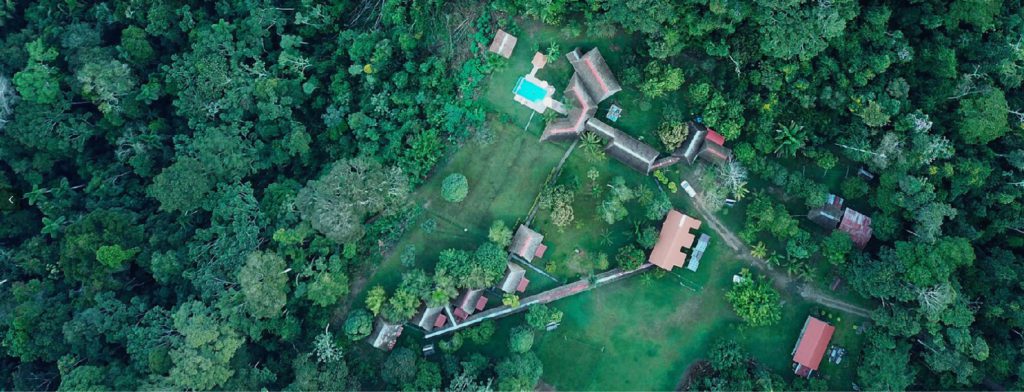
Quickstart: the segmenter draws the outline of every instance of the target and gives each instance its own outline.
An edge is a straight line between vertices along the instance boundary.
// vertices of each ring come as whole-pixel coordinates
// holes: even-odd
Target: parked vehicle
[[[691,198],[696,197],[697,193],[687,181],[682,181],[680,184],[681,186],[684,190]]]

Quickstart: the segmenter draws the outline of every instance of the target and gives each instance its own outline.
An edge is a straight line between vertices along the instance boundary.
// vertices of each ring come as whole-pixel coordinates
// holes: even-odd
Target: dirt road
[[[708,210],[698,198],[691,199],[700,219],[712,229],[726,245],[734,251],[736,257],[747,262],[770,277],[777,288],[790,291],[798,294],[805,299],[833,309],[867,318],[870,318],[870,310],[832,296],[815,288],[794,279],[785,273],[775,269],[764,260],[754,257],[750,252],[749,248],[733,231],[723,224],[717,216]],[[688,180],[692,184],[696,183],[696,178],[689,176]]]

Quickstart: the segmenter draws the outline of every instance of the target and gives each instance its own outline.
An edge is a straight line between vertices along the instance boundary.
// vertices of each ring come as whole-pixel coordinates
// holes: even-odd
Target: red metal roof
[[[464,311],[460,308],[456,308],[453,313],[454,313],[455,317],[461,320],[464,320],[469,317],[469,314]]]
[[[538,258],[542,258],[547,250],[547,246],[543,244],[540,244],[536,250],[535,253],[535,257]]]
[[[443,314],[439,314],[434,323],[434,327],[437,328],[444,326],[447,321],[447,317]]]
[[[520,292],[524,292],[527,287],[529,283],[529,281],[527,278],[523,277],[519,283],[517,287],[517,291]]]
[[[714,143],[720,146],[724,146],[725,139],[722,135],[718,133],[714,130],[708,127],[708,132],[705,138],[706,141]]]
[[[816,372],[820,364],[835,329],[834,327],[821,320],[809,316],[806,322],[799,342],[793,356],[793,361]]]
[[[867,216],[849,208],[846,208],[838,229],[849,234],[854,243],[859,249],[863,249],[872,236],[871,219]]]
[[[488,299],[486,296],[481,296],[477,301],[475,307],[477,311],[483,310],[486,306]]]

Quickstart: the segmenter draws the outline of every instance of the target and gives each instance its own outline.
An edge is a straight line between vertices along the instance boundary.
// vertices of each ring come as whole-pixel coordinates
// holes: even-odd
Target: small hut
[[[510,246],[510,252],[528,262],[532,261],[535,258],[542,258],[547,248],[542,242],[544,236],[524,225],[520,225],[517,230]]]
[[[414,319],[414,323],[425,331],[429,332],[436,328],[443,327],[447,321],[447,317],[442,313],[445,307],[441,306],[436,307],[424,307],[417,315]]]
[[[488,298],[482,294],[484,294],[484,289],[475,289],[466,291],[456,299],[456,307],[453,313],[460,320],[464,320],[476,312],[485,308]]]
[[[375,322],[374,330],[367,339],[370,344],[374,347],[382,350],[389,351],[395,346],[404,329],[404,327],[400,324],[392,324],[387,322],[380,318],[377,318]]]
[[[839,224],[843,215],[843,207],[844,199],[834,194],[829,194],[826,199],[826,203],[821,207],[810,210],[808,214],[808,218],[815,223],[828,230],[834,230]]]
[[[503,292],[507,293],[524,292],[530,281],[525,276],[526,272],[525,269],[517,264],[510,261],[507,264],[507,270],[505,278],[500,287]]]
[[[872,236],[871,218],[847,207],[844,212],[842,220],[839,225],[838,229],[849,234],[854,243],[859,249],[863,249],[870,240]]]
[[[507,33],[499,28],[492,42],[489,47],[489,51],[497,54],[505,58],[510,58],[517,42],[517,37]]]

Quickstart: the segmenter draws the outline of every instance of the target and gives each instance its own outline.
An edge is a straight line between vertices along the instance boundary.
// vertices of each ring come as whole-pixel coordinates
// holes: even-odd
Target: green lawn
[[[462,148],[424,184],[415,192],[414,201],[423,208],[424,212],[387,257],[371,279],[367,287],[380,284],[391,290],[398,283],[403,268],[400,262],[401,253],[408,246],[415,246],[417,253],[417,266],[431,272],[440,252],[446,248],[474,249],[487,239],[487,232],[493,220],[500,219],[510,225],[526,216],[544,181],[563,154],[566,146],[538,142],[536,137],[525,132],[519,126],[491,120],[496,140],[486,147],[471,143]],[[440,197],[441,182],[449,173],[463,173],[468,179],[470,190],[466,199],[459,203],[450,203]],[[420,225],[429,218],[436,222],[436,228],[428,234]]]

